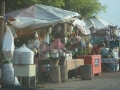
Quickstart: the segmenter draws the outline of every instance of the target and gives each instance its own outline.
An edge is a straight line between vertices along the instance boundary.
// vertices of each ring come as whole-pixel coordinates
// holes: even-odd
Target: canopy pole
[[[50,52],[51,54],[52,50],[51,41],[50,36],[52,31],[52,27],[50,25],[49,29],[49,33],[48,31],[49,36],[49,40]]]
[[[0,55],[1,53],[0,58],[0,70],[2,67],[2,62],[3,58],[2,47],[3,42],[4,30],[5,26],[4,28],[5,24],[5,23],[4,19],[1,19],[2,23],[1,21],[0,32]],[[5,14],[5,1],[2,1],[1,6],[1,14],[4,18]]]

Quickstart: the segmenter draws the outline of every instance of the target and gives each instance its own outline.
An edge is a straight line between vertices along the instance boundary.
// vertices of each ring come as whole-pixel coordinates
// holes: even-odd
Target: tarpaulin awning
[[[18,28],[30,27],[33,28],[39,28],[51,25],[54,25],[58,23],[62,23],[75,19],[81,15],[76,12],[69,11],[54,7],[50,6],[42,5],[38,4],[34,4],[36,5],[33,5],[29,7],[20,9],[20,10],[13,11],[9,13],[6,14],[6,17],[11,16],[17,20],[15,21],[13,21],[13,26],[17,27]]]

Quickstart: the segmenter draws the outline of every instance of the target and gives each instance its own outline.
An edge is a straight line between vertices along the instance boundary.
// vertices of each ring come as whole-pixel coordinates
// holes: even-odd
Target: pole
[[[118,56],[119,56],[118,60],[119,64],[119,72],[120,70],[120,35],[118,39],[119,43],[119,49]]]
[[[3,40],[4,30],[5,23],[4,19],[1,19],[0,34],[0,55],[1,53],[0,60],[0,70],[2,67],[2,62],[3,58],[2,49]],[[5,16],[5,1],[2,1],[1,6],[1,15],[4,16]]]

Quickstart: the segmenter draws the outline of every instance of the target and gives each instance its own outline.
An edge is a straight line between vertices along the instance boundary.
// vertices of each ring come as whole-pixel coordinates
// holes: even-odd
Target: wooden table
[[[81,65],[84,65],[84,59],[74,59],[70,60],[67,60],[66,63],[68,70],[68,71],[71,70],[75,69]],[[50,64],[50,63],[49,59],[45,60],[39,60],[39,66],[41,66],[43,64]]]
[[[68,71],[71,70],[77,69],[80,65],[84,65],[84,59],[73,59],[71,60],[67,60],[66,63]],[[50,63],[49,59],[45,60],[39,60],[39,67],[41,67],[42,64],[46,65],[44,64],[50,64]],[[39,76],[40,82],[42,80],[43,82],[42,72],[41,68],[39,68]]]
[[[84,65],[84,59],[73,59],[71,60],[67,60],[66,62],[68,71],[71,70],[77,69],[80,65]]]

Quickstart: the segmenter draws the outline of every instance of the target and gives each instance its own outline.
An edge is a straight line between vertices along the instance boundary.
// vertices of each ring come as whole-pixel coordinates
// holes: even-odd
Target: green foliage
[[[94,16],[98,14],[102,11],[105,11],[107,7],[106,5],[102,5],[98,0],[63,0],[65,1],[65,5],[64,9],[65,9],[77,12],[81,14],[82,20],[84,18],[88,18],[92,16]]]
[[[60,7],[64,6],[65,2],[64,4],[63,0],[42,0],[42,4],[52,6],[62,8]]]
[[[37,3],[37,4],[41,4],[46,5],[57,7],[68,10],[72,11],[77,12],[80,14],[82,19],[92,17],[90,16],[94,16],[98,14],[102,11],[106,12],[105,11],[107,7],[107,5],[103,5],[98,1],[100,0],[4,0],[6,4],[6,13],[7,13],[14,10],[26,7]]]
[[[5,2],[5,10],[7,14],[9,12],[15,10],[22,8],[27,7],[34,4],[39,3],[41,3],[41,0],[4,0]],[[1,0],[0,3],[1,4]],[[1,6],[2,5],[0,5],[0,6]]]
[[[3,59],[2,62],[3,64],[10,63],[12,62],[5,59]]]

